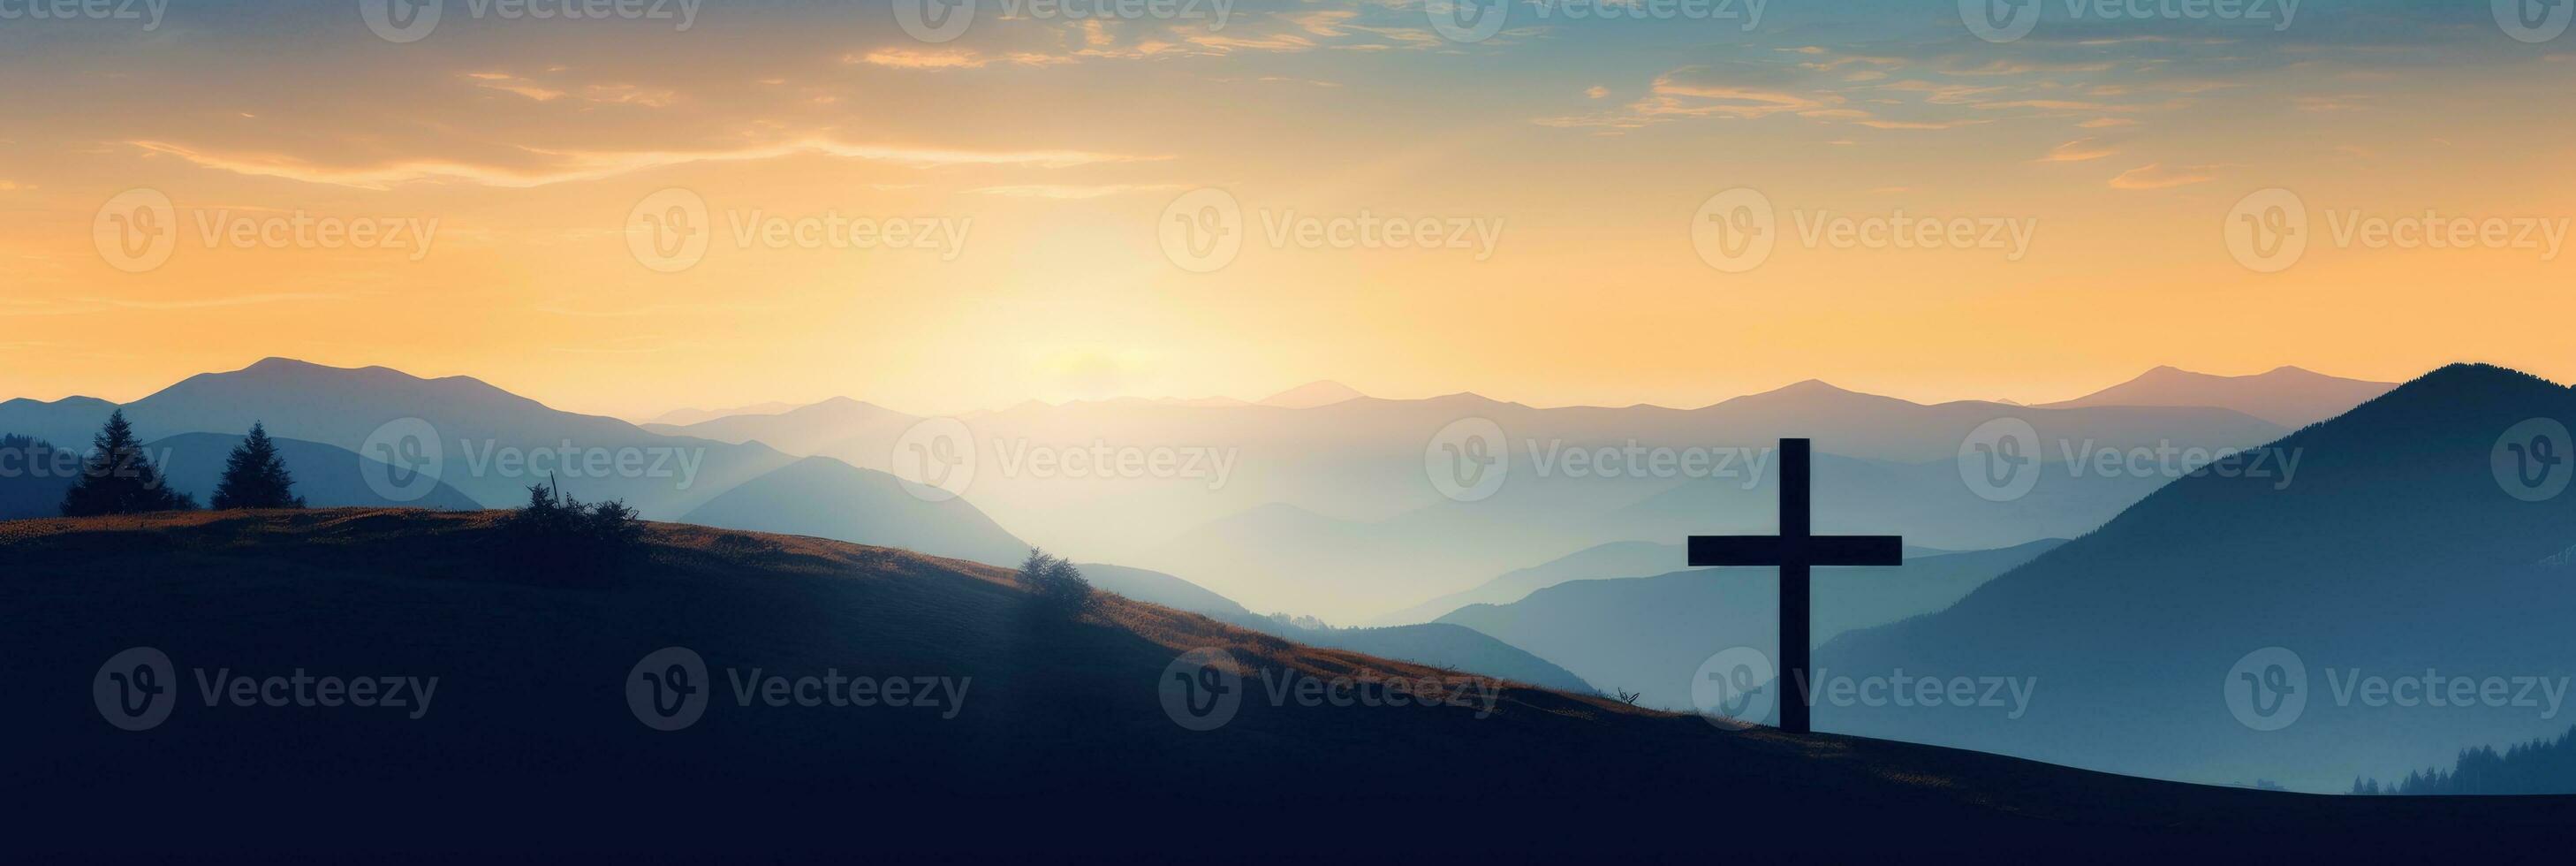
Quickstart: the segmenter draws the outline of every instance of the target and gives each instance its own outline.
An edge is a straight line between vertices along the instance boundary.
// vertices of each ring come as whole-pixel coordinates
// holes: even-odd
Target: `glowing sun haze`
[[[400,44],[371,33],[354,3],[180,3],[148,31],[132,21],[0,21],[0,274],[0,396],[136,398],[185,376],[274,356],[477,377],[564,408],[621,415],[847,394],[915,412],[1118,395],[1255,397],[1323,377],[1388,397],[1472,391],[1521,402],[1697,405],[1810,377],[1914,399],[2069,397],[2161,365],[2243,374],[2290,363],[2340,375],[2397,380],[2453,360],[2484,360],[2576,380],[2576,293],[2566,257],[2507,244],[2455,250],[2338,239],[2351,220],[2564,218],[2576,208],[2575,36],[2529,44],[2503,35],[2485,5],[2309,0],[2291,22],[2067,20],[2055,3],[2034,33],[2003,44],[1973,36],[1946,2],[1770,3],[1749,32],[1741,20],[1572,20],[1516,4],[1504,30],[1481,43],[1443,39],[1417,2],[1230,4],[1227,22],[981,17],[956,41],[920,42],[871,3],[709,2],[691,22],[477,18],[453,2],[433,34]],[[1695,214],[1714,193],[1758,189],[1776,209],[1776,249],[1743,274],[1711,268],[1693,242]],[[2242,264],[2221,232],[2242,198],[2269,187],[2294,191],[2310,213],[2305,254],[2276,274]],[[1240,201],[1242,251],[1209,274],[1179,268],[1159,238],[1174,199],[1209,186]],[[1903,216],[2023,228],[2026,248],[1931,249],[1804,240],[1834,222]],[[135,187],[168,196],[177,246],[156,268],[120,270],[93,233],[103,205]],[[706,202],[710,246],[684,270],[657,272],[630,245],[639,202],[677,186]],[[1300,220],[1345,230],[1363,219],[1462,228],[1459,249],[1300,242]],[[812,227],[859,221],[945,233],[921,249],[816,244]],[[426,248],[299,242],[293,226],[324,221],[402,227]]]

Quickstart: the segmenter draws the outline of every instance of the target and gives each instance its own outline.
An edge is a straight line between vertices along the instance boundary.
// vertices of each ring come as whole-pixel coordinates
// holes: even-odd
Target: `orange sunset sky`
[[[1999,43],[1972,34],[1950,3],[1766,4],[1758,20],[1574,20],[1522,4],[1490,39],[1449,39],[1418,2],[1230,4],[1226,20],[1076,19],[986,7],[958,39],[922,41],[875,0],[854,4],[706,3],[691,21],[479,18],[458,2],[426,37],[395,42],[372,31],[358,3],[178,3],[159,22],[1,19],[0,397],[135,399],[185,376],[275,356],[476,377],[563,408],[619,415],[848,395],[919,413],[1115,395],[1255,397],[1321,377],[1390,397],[1473,391],[1519,402],[1698,405],[1807,378],[1914,399],[2071,397],[2161,364],[2232,374],[2293,364],[2337,375],[2400,380],[2453,360],[2482,360],[2576,380],[2576,290],[2567,255],[2513,242],[2411,249],[2338,226],[2526,220],[2545,239],[2576,213],[2576,35],[2527,43],[2500,29],[2486,5],[2308,1],[2291,22],[2066,19],[2054,2],[2031,34]],[[1805,241],[1804,226],[1901,215],[2027,227],[2027,249],[1923,249]],[[1276,242],[1274,226],[1367,215],[1482,228],[1492,240],[1455,250]],[[1702,202],[1741,186],[1775,208],[1773,252],[1742,273],[1710,266],[1694,242]],[[2249,193],[2290,190],[2308,213],[2305,253],[2273,274],[2240,262],[2224,235]],[[1239,206],[1240,253],[1206,274],[1181,267],[1162,239],[1176,198],[1220,188]],[[744,226],[838,217],[957,227],[958,242],[918,250],[765,242]],[[668,274],[636,251],[640,203],[676,187],[704,202],[706,249]],[[141,188],[169,201],[167,259],[136,268],[101,226]],[[302,217],[428,228],[426,245],[387,250],[257,233]]]

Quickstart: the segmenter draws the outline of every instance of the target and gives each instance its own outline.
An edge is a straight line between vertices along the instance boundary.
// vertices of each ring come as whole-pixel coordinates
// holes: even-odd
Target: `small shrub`
[[[1033,548],[1016,575],[1017,582],[1033,593],[1043,608],[1069,615],[1078,613],[1094,604],[1093,588],[1076,567],[1064,559],[1047,554],[1038,548]]]
[[[605,576],[640,555],[644,548],[645,529],[635,510],[615,500],[586,505],[545,485],[529,487],[529,503],[503,520],[501,529],[505,567],[531,575]]]

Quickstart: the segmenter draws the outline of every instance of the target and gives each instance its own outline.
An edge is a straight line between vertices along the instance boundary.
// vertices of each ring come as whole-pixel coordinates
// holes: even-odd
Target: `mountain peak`
[[[2293,366],[2278,367],[2261,374],[2233,376],[2202,373],[2162,364],[2126,381],[2079,398],[2041,405],[2045,408],[2134,407],[2203,407],[2229,409],[2293,429],[2336,416],[2397,386],[2393,383],[2364,381],[2320,374]]]
[[[1301,409],[1319,407],[1365,397],[1364,393],[1336,381],[1319,380],[1278,393],[1259,401],[1259,405],[1281,408]]]
[[[1785,386],[1768,393],[1781,394],[1850,394],[1857,393],[1815,378],[1810,378]]]

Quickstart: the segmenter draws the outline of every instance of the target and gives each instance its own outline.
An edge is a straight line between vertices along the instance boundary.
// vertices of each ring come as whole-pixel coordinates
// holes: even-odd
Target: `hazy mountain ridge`
[[[1536,408],[1465,393],[1415,400],[1356,397],[1313,408],[1185,406],[1143,401],[1029,403],[957,417],[975,443],[969,499],[1035,544],[1184,575],[1261,609],[1291,610],[1343,621],[1372,621],[1440,594],[1468,590],[1500,573],[1617,540],[1670,541],[1693,532],[1768,526],[1772,494],[1752,465],[1783,436],[1811,436],[1820,454],[1861,463],[1821,470],[1828,485],[1885,473],[1903,483],[1872,487],[1870,499],[1820,497],[1819,526],[1851,524],[1858,531],[1904,533],[1933,548],[1988,549],[2088,531],[2166,478],[2052,474],[2021,502],[1988,502],[1963,486],[1955,460],[1971,431],[1996,418],[2023,418],[2048,449],[2243,448],[2276,438],[2287,429],[2232,410],[2196,407],[2029,408],[1974,401],[1924,405],[1810,381],[1691,410],[1652,406]],[[918,418],[890,412],[838,423],[817,414],[728,418],[681,432],[812,450],[859,466],[899,472],[897,446]],[[1468,418],[1489,421],[1506,439],[1508,481],[1490,498],[1462,503],[1444,498],[1427,474],[1426,451],[1445,427]],[[1043,471],[1031,456],[1062,456],[1097,448],[1225,459],[1223,476],[1075,477]],[[1718,455],[1698,478],[1647,471],[1611,475],[1568,468],[1568,458],[1598,452]]]
[[[1131,599],[1207,616],[1213,619],[1312,646],[1336,648],[1522,682],[1575,693],[1590,694],[1598,691],[1582,678],[1531,653],[1473,629],[1453,625],[1424,623],[1361,628],[1308,628],[1275,617],[1256,614],[1232,600],[1176,576],[1130,567],[1091,563],[1078,566],[1096,589],[1114,592]]]
[[[1682,544],[1641,541],[1608,542],[1534,566],[1513,570],[1466,591],[1443,595],[1378,619],[1383,624],[1433,621],[1468,604],[1506,604],[1521,599],[1533,591],[1572,580],[1646,576],[1670,572],[1676,564],[1686,562],[1686,551]]]
[[[933,502],[907,494],[896,479],[873,470],[841,467],[833,490],[815,490],[809,481],[773,476],[801,459],[756,442],[735,443],[654,433],[614,418],[559,411],[471,377],[421,378],[384,367],[338,368],[272,357],[237,371],[199,374],[122,407],[140,435],[153,440],[191,432],[237,435],[262,422],[274,435],[332,446],[381,466],[386,455],[359,453],[368,448],[407,447],[402,459],[423,461],[439,481],[486,507],[514,507],[525,500],[527,486],[557,483],[566,494],[585,500],[621,499],[650,519],[679,519],[730,493],[726,506],[709,513],[746,528],[813,532],[840,540],[911,547],[989,562],[1016,562],[1026,548],[964,501]],[[117,406],[100,401],[12,402],[0,406],[0,429],[96,429]],[[789,474],[819,474],[832,468],[826,459]],[[769,492],[791,490],[804,496],[762,501]],[[831,503],[830,515],[812,514],[816,501]],[[85,448],[88,432],[73,440]]]
[[[1957,745],[2118,772],[2198,780],[2270,778],[2310,790],[2342,791],[2356,775],[2384,777],[2447,760],[2463,743],[2520,741],[2564,728],[2529,709],[2469,707],[2434,713],[2329,703],[2328,670],[2398,675],[2432,669],[2482,676],[2563,676],[2576,658],[2576,640],[2562,626],[2576,611],[2564,570],[2539,564],[2576,544],[2576,496],[2527,503],[2507,494],[2490,463],[2502,433],[2529,418],[2576,419],[2576,390],[2490,366],[2456,365],[2435,371],[2322,424],[2292,434],[2271,447],[2305,452],[2297,483],[2284,489],[2244,477],[2194,476],[2166,485],[2096,531],[1986,585],[1941,613],[1845,635],[1818,650],[1818,666],[1860,672],[2037,676],[2049,686],[2027,717],[2005,725],[1977,712],[1853,707],[1818,708],[1818,728]],[[2303,658],[2315,696],[2292,728],[2264,734],[2237,722],[2221,699],[2230,668],[2258,648],[2286,647]]]
[[[1767,652],[1777,645],[1777,570],[1769,568],[1701,568],[1639,578],[1575,580],[1540,589],[1510,604],[1468,604],[1438,620],[1476,629],[1556,663],[1601,686],[1640,692],[1642,705],[1681,711],[1694,710],[1690,678],[1710,656],[1735,646],[1755,647]],[[1821,568],[1814,571],[1811,614],[1814,640],[1821,643],[1850,630],[1880,625],[1943,609],[1985,583],[2065,543],[2047,540],[2001,550],[1909,556],[1902,567],[1857,569]]]
[[[2076,399],[2042,405],[2054,408],[2097,406],[2212,406],[2232,409],[2294,429],[2331,418],[2397,387],[2397,383],[2367,381],[2325,375],[2288,365],[2260,374],[2241,376],[2219,376],[2160,366],[2124,383]]]

